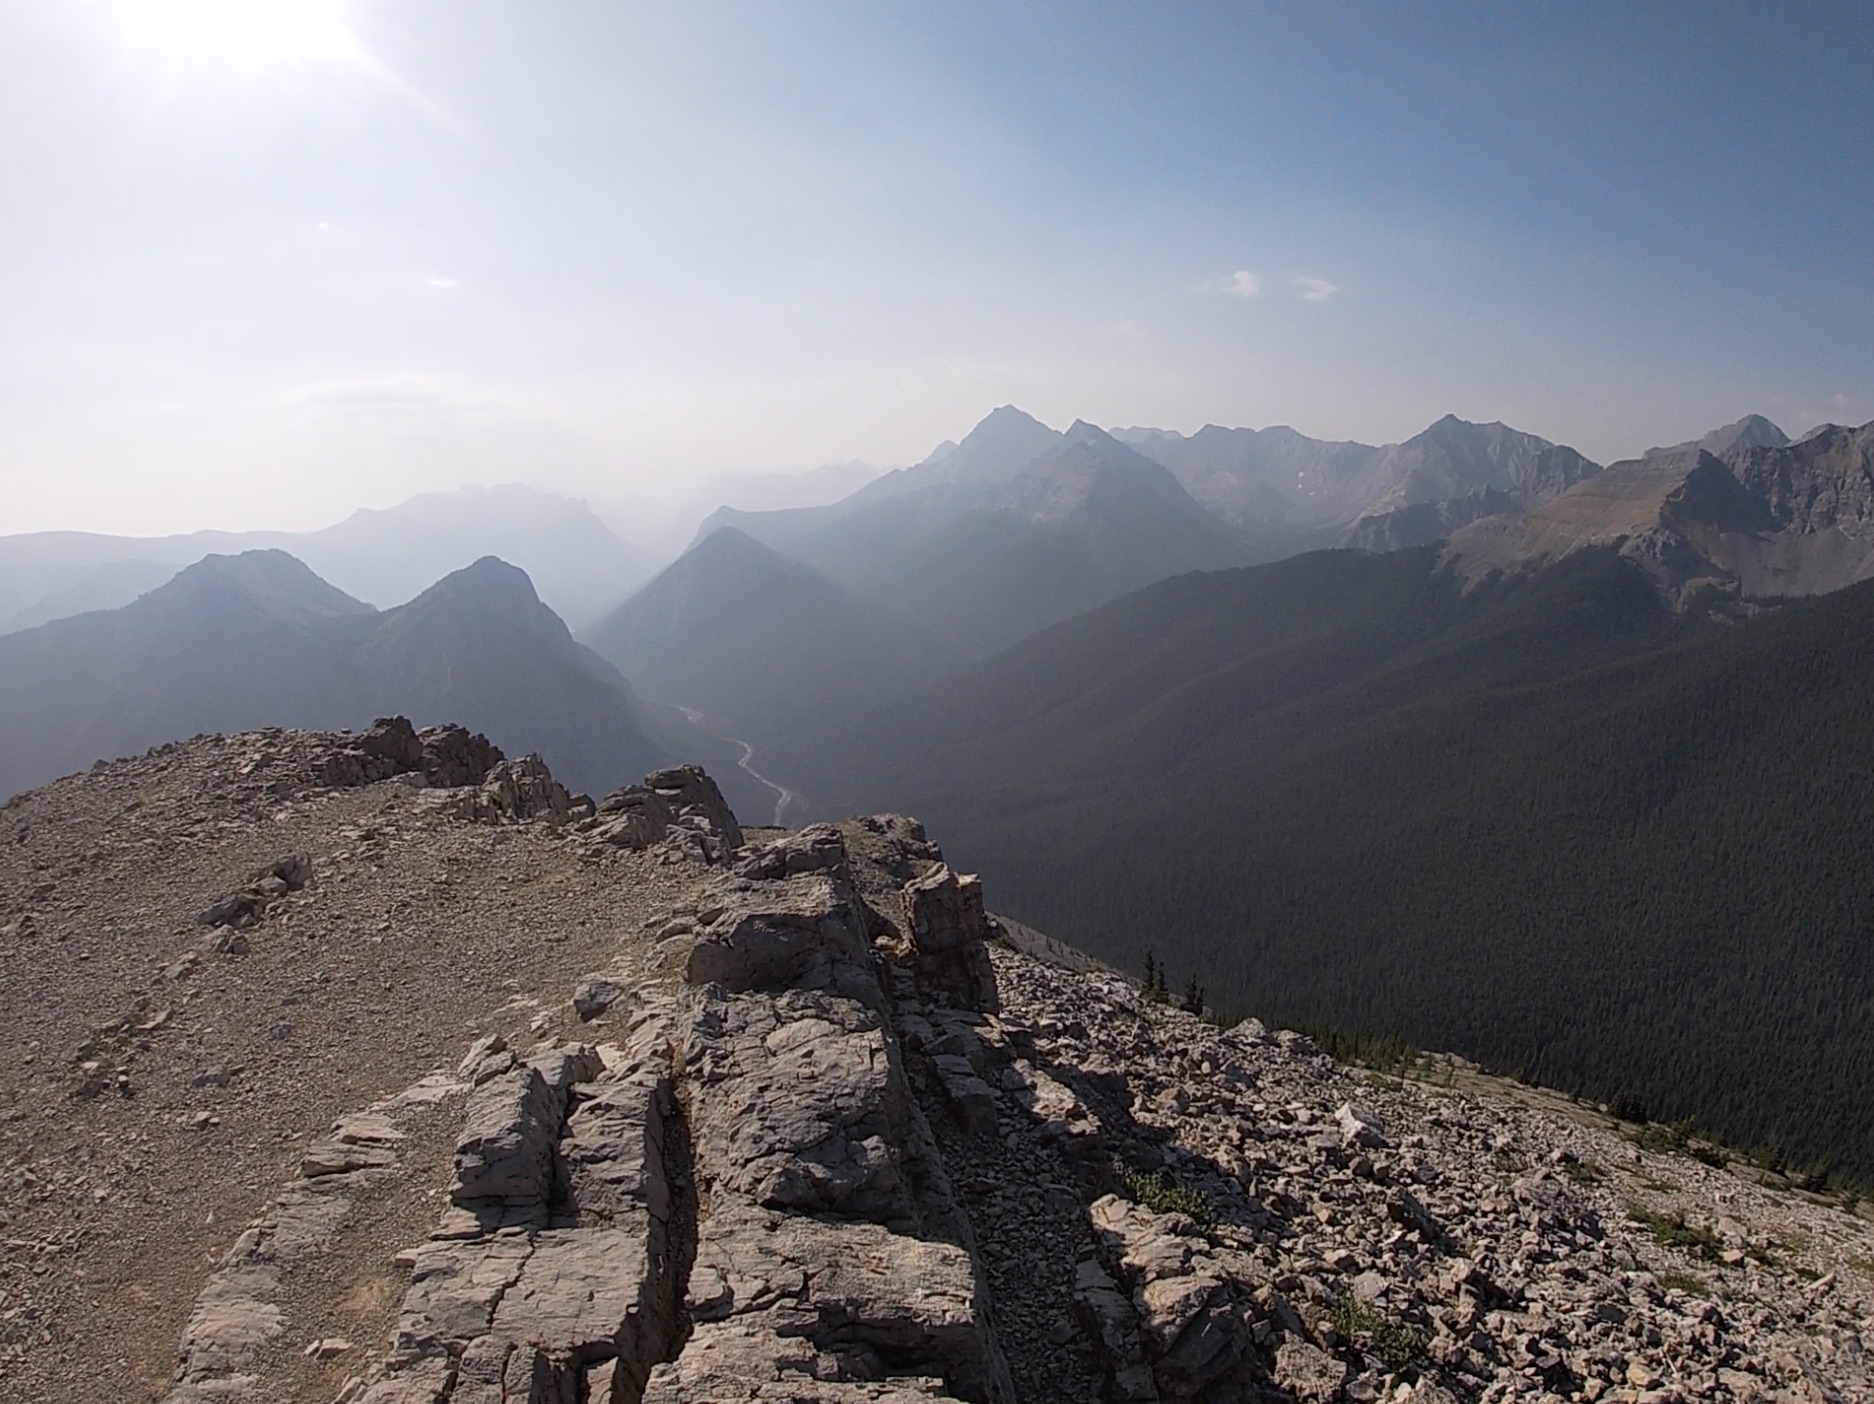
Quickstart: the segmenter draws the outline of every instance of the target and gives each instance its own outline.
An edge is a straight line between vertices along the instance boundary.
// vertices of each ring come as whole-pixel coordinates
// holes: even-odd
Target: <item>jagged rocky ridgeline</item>
[[[1252,1021],[1229,1031],[1149,1001],[1111,971],[1068,967],[985,912],[981,884],[951,870],[917,823],[894,815],[745,835],[700,770],[665,771],[598,804],[560,791],[542,767],[498,758],[469,784],[435,785],[420,756],[464,744],[388,723],[333,754],[398,751],[397,769],[362,783],[423,786],[403,799],[438,838],[467,825],[527,826],[574,870],[600,869],[669,894],[597,968],[565,970],[558,1033],[524,1049],[488,1034],[433,1073],[344,1117],[301,1150],[297,1175],[238,1237],[203,1286],[183,1333],[173,1404],[289,1398],[344,1404],[623,1401],[1051,1401],[1846,1400],[1869,1397],[1869,1225],[1834,1210],[1780,1198],[1695,1160],[1644,1153],[1602,1125],[1477,1081],[1455,1088],[1371,1081]],[[362,1251],[394,1292],[384,1339],[336,1337],[323,1302],[359,1279]],[[321,879],[292,867],[253,885],[266,902],[222,924],[261,940]],[[427,1222],[427,1236],[382,1240],[373,1225]]]

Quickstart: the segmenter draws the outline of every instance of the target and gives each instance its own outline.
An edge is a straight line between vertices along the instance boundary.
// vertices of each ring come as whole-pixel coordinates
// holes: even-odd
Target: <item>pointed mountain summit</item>
[[[174,613],[239,605],[280,620],[333,618],[374,613],[372,607],[331,585],[293,555],[278,549],[261,549],[233,555],[211,554],[176,573],[172,579],[147,595],[151,611]]]
[[[905,621],[920,621],[955,651],[980,655],[1142,584],[1186,571],[1239,564],[1249,557],[1232,535],[1160,465],[1095,426],[1081,421],[1062,434],[1011,405],[987,416],[952,448],[877,480],[838,504],[804,512],[762,514],[718,513],[705,528],[733,526],[776,550],[805,562],[842,588]]]
[[[1496,422],[1476,424],[1448,414],[1415,437],[1387,449],[1372,468],[1368,488],[1372,497],[1362,516],[1342,533],[1341,544],[1376,551],[1396,550],[1444,539],[1455,529],[1490,515],[1536,507],[1599,473],[1602,468],[1572,449]]]
[[[485,557],[496,556],[526,571],[561,613],[577,622],[596,617],[649,575],[649,561],[641,551],[612,532],[584,501],[516,484],[421,494],[388,509],[361,509],[332,527],[310,534],[297,548],[315,569],[383,607],[407,601],[441,576]]]
[[[839,727],[879,700],[918,687],[961,660],[925,628],[893,616],[812,569],[731,527],[706,536],[589,633],[590,643],[648,697],[698,710],[757,747],[761,762],[790,749],[801,734]]]
[[[1012,477],[1001,502],[1037,521],[1060,521],[1106,494],[1118,492],[1139,493],[1199,520],[1207,517],[1203,509],[1168,470],[1096,426],[1078,420]]]
[[[442,579],[404,606],[383,613],[351,655],[352,666],[368,681],[373,715],[394,712],[431,719],[447,715],[489,735],[513,753],[539,751],[570,785],[601,792],[664,762],[657,723],[617,672],[593,651],[576,642],[561,619],[540,600],[527,573],[499,559],[485,557]]]
[[[1375,516],[1404,507],[1496,493],[1505,495],[1519,506],[1532,507],[1595,475],[1601,468],[1574,450],[1496,422],[1477,424],[1448,414],[1414,437],[1387,450],[1373,469],[1374,497],[1362,516]]]
[[[648,557],[611,531],[583,501],[519,485],[420,494],[387,509],[360,509],[333,526],[310,532],[203,532],[155,538],[117,537],[69,531],[0,537],[0,632],[27,627],[93,608],[119,608],[211,552],[233,555],[264,549],[285,551],[341,590],[382,608],[407,601],[440,576],[491,554],[527,569],[554,607],[579,623],[599,616],[650,574]]]
[[[977,485],[998,485],[1007,483],[1042,454],[1060,445],[1065,436],[1012,405],[1003,405],[990,413],[947,453],[940,449],[909,472],[914,474],[938,472],[948,481]]]
[[[406,618],[421,619],[455,607],[490,612],[523,627],[539,630],[557,637],[567,633],[565,624],[539,597],[529,573],[496,556],[487,555],[441,578],[400,608],[408,612]]]
[[[1757,447],[1780,448],[1788,446],[1792,441],[1779,426],[1763,416],[1752,413],[1734,422],[1710,431],[1698,439],[1668,447],[1648,449],[1644,457],[1655,457],[1697,448],[1718,458],[1724,458],[1738,450]]]
[[[1249,556],[1239,541],[1189,494],[1170,471],[1097,427],[1078,420],[1057,445],[1024,468],[999,499],[1000,508],[1020,515],[1037,526],[1074,533],[1101,552],[1101,566],[1112,583],[1129,588],[1193,569],[1219,569],[1248,563]]]
[[[452,720],[488,734],[513,755],[538,750],[569,785],[602,791],[677,758],[669,733],[607,663],[574,641],[562,621],[540,601],[524,571],[487,557],[445,578],[407,605],[381,612],[343,594],[285,551],[265,550],[205,558],[127,607],[79,615],[0,638],[0,792],[6,793],[88,765],[99,756],[123,755],[201,732],[233,732],[266,726],[361,727],[380,715],[403,713],[423,724]]]

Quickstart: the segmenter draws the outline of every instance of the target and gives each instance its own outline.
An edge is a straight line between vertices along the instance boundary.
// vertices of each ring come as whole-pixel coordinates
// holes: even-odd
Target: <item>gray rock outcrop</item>
[[[209,1273],[183,1329],[172,1404],[306,1397],[336,1404],[686,1404],[881,1401],[1443,1404],[1553,1399],[1618,1404],[1854,1399],[1870,1392],[1866,1224],[1605,1128],[1590,1111],[1526,1087],[1506,1096],[1453,1060],[1446,1078],[1377,1078],[1333,1063],[1302,1038],[1247,1020],[1227,1030],[1151,1000],[1098,963],[999,938],[975,880],[956,875],[914,822],[885,816],[807,829],[694,866],[684,842],[645,854],[597,847],[548,808],[520,828],[455,830],[469,856],[525,845],[529,872],[559,855],[606,900],[642,885],[609,964],[551,1003],[523,1001],[451,1067],[333,1123],[292,1152],[293,1177]],[[380,1284],[374,1325],[340,1313],[358,1283]],[[468,819],[395,788],[414,824]],[[0,1347],[33,1321],[8,1307]],[[162,1027],[139,1011],[124,1031]]]
[[[984,944],[989,931],[980,879],[973,875],[957,875],[941,864],[931,872],[906,884],[903,890],[904,923],[911,949],[912,965],[925,989],[949,998],[964,1008],[993,1012],[998,1008],[993,971]]]
[[[1695,443],[1622,463],[1527,512],[1483,518],[1453,533],[1444,560],[1465,581],[1540,566],[1596,546],[1615,550],[1645,571],[1665,598],[1682,610],[1703,602],[1768,601],[1827,593],[1874,576],[1874,423],[1855,429],[1826,424],[1792,444],[1749,433],[1721,435],[1722,457]]]
[[[428,727],[418,732],[404,716],[378,718],[371,727],[324,757],[319,778],[322,784],[338,787],[360,786],[411,773],[420,773],[432,786],[451,787],[479,783],[489,770],[504,760],[503,752],[485,737],[454,725]]]
[[[699,767],[686,765],[653,772],[641,784],[617,789],[598,803],[595,814],[579,826],[595,842],[638,851],[670,838],[696,861],[710,864],[723,863],[743,846],[742,829],[714,781]]]

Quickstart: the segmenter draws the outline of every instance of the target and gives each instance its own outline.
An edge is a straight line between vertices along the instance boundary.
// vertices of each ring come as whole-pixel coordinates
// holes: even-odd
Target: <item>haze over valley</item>
[[[1325,2],[1308,6],[542,5],[478,0],[10,0],[0,16],[0,1060],[0,1394],[52,1404],[755,1404],[1842,1404],[1874,1397],[1874,229],[1868,7]]]

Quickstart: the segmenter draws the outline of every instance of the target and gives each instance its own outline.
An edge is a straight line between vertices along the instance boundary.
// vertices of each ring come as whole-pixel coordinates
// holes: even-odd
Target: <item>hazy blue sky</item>
[[[706,470],[911,461],[1008,400],[1058,424],[1291,424],[1313,435],[1404,438],[1443,412],[1516,423],[1606,461],[1759,409],[1789,428],[1874,418],[1874,5],[1727,3],[1080,3],[626,4],[610,0],[4,0],[0,19],[0,529],[313,526],[426,488],[519,479],[597,495],[674,497]]]

